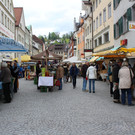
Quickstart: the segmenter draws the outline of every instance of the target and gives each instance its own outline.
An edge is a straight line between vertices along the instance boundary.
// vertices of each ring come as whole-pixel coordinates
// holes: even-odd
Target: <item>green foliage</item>
[[[55,41],[53,44],[59,44],[63,43],[64,44],[68,44],[69,43],[71,38],[73,34],[72,32],[68,33],[62,35],[62,37],[60,37],[60,34],[55,32],[49,32],[48,36],[44,35],[45,36],[40,35],[39,37],[44,43],[47,42],[45,43],[50,44],[51,41]],[[58,40],[60,40],[60,42],[56,41]]]

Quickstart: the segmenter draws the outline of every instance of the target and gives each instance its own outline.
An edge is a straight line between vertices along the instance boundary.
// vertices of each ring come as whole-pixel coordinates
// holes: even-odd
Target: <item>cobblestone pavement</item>
[[[135,106],[132,107],[124,106],[120,104],[116,104],[112,102],[112,98],[109,95],[109,87],[106,82],[96,81],[96,93],[82,92],[82,79],[77,79],[77,88],[73,89],[71,83],[63,84],[63,91],[57,91],[46,93],[42,93],[38,91],[32,81],[27,81],[23,79],[20,79],[20,88],[18,92],[14,96],[12,103],[8,104],[4,104],[0,101],[0,135],[135,135]]]

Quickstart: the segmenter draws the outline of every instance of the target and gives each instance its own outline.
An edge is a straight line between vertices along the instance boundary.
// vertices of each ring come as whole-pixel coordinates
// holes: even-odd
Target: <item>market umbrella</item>
[[[52,52],[47,49],[47,50],[44,51],[36,55],[31,56],[31,59],[34,60],[45,60],[46,62],[47,63],[48,63],[48,60],[61,60],[62,58],[63,57]],[[47,64],[46,65],[46,70],[47,68]]]
[[[21,58],[21,62],[29,62],[31,59],[29,55],[22,55]],[[16,58],[14,58],[13,61],[15,60],[18,61],[18,57]]]

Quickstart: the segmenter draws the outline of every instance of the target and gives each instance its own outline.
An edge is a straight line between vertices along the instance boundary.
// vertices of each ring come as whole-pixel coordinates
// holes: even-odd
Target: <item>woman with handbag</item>
[[[121,94],[122,92],[121,97],[121,101],[124,106],[126,102],[126,94],[127,92],[128,104],[129,106],[133,106],[135,104],[132,104],[132,99],[131,88],[133,76],[134,76],[132,71],[128,66],[128,62],[126,61],[125,60],[122,64],[121,70],[120,68],[118,75],[119,79],[119,89],[121,89]]]
[[[60,82],[60,85],[58,90],[62,90],[62,79],[64,75],[64,70],[62,66],[60,65],[59,65],[56,72],[56,76],[57,80],[61,81]]]

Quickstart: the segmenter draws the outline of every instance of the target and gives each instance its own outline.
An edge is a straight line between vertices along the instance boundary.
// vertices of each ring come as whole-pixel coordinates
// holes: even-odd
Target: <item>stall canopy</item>
[[[31,59],[29,55],[25,55],[21,56],[21,62],[29,62]],[[12,59],[18,61],[18,57],[16,58]]]
[[[6,37],[0,36],[0,52],[8,52],[23,53],[27,53],[28,51],[23,45],[19,43],[12,39]]]
[[[84,59],[82,60],[78,60],[78,57],[74,56],[72,57],[71,57],[67,59],[63,60],[63,63],[69,62],[70,63],[83,63],[81,62],[85,60]]]

